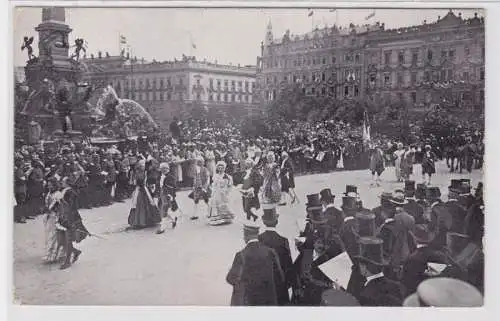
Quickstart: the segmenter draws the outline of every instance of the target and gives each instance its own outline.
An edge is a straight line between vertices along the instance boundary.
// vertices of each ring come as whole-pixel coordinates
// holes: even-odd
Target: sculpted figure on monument
[[[33,50],[32,46],[34,39],[34,37],[29,37],[29,38],[26,36],[25,35],[23,44],[21,47],[21,51],[23,51],[26,49],[28,53],[28,60],[32,60],[36,58],[34,54],[33,55]]]

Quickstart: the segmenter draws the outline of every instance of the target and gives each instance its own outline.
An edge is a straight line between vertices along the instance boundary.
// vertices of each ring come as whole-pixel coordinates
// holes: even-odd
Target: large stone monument
[[[79,139],[82,135],[82,130],[89,127],[90,116],[90,107],[87,102],[91,89],[85,84],[80,83],[83,71],[77,57],[69,56],[69,35],[72,30],[65,22],[65,9],[61,7],[42,8],[42,21],[35,29],[39,35],[38,50],[39,48],[39,57],[33,55],[31,46],[32,38],[25,37],[23,48],[28,48],[28,60],[25,69],[26,81],[30,91],[29,97],[21,113],[26,116],[26,121],[31,123],[35,122],[39,123],[42,129],[41,135],[42,139],[62,137],[66,139]]]

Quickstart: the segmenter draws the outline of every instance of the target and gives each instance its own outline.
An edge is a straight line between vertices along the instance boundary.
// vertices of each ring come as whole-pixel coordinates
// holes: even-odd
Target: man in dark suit
[[[330,230],[328,233],[338,235],[340,231],[343,221],[343,213],[338,209],[334,206],[335,195],[332,194],[330,189],[326,188],[328,189],[323,189],[320,193],[320,200],[323,206],[323,210],[326,217],[328,221],[327,224]]]
[[[293,266],[291,255],[288,239],[278,234],[275,229],[278,223],[278,215],[275,207],[271,208],[263,208],[263,213],[262,220],[266,228],[264,232],[260,234],[258,238],[261,243],[273,249],[277,253],[285,278],[285,282],[282,284],[278,284],[278,305],[288,305],[290,302],[288,291],[292,284],[292,264]]]
[[[457,180],[453,179],[450,186],[448,187],[449,191],[448,196],[448,201],[444,204],[448,211],[451,217],[451,225],[449,228],[450,232],[460,233],[462,232],[465,221],[467,215],[467,211],[464,205],[464,201],[467,195],[470,195],[470,189],[465,191],[462,185],[462,180]]]
[[[247,222],[244,226],[244,239],[246,243],[246,247],[236,254],[231,268],[225,280],[233,286],[231,301],[231,306],[273,306],[278,305],[278,295],[277,284],[283,284],[285,281],[284,274],[281,268],[278,256],[275,251],[259,242],[258,240],[259,230],[259,226],[254,223]]]
[[[367,237],[360,239],[360,254],[357,258],[359,263],[361,274],[365,276],[366,281],[361,289],[358,300],[362,306],[401,306],[403,302],[405,293],[404,286],[398,282],[391,280],[384,275],[383,271],[384,267],[387,263],[383,258],[383,249],[382,251],[383,241],[380,239]]]
[[[433,236],[432,234],[425,225],[417,225],[413,233],[416,241],[416,249],[410,256],[404,265],[403,270],[403,277],[402,281],[407,291],[407,296],[415,292],[420,283],[430,277],[437,275],[436,271],[432,271],[428,266],[428,263],[432,263],[447,264],[447,258],[444,252],[438,251],[432,248],[428,247],[428,245],[431,241]]]
[[[419,204],[415,198],[416,189],[415,188],[415,181],[405,181],[405,187],[404,192],[407,203],[403,207],[406,212],[412,216],[415,220],[415,224],[426,224],[426,221],[424,217],[424,207],[420,204]]]

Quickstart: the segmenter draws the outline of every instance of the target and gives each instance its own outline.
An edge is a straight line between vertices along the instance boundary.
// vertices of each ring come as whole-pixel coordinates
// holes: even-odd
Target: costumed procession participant
[[[397,144],[397,149],[393,154],[394,160],[394,164],[396,179],[398,182],[402,182],[401,168],[403,156],[405,152],[402,142]]]
[[[210,181],[209,173],[207,168],[203,166],[204,164],[204,159],[201,157],[197,157],[195,160],[195,165],[193,169],[193,185],[192,192],[187,196],[192,199],[194,203],[191,220],[197,220],[199,217],[199,203],[202,199],[208,207],[210,195],[211,194],[209,189]]]
[[[138,162],[136,166],[135,175],[136,183],[135,181],[136,188],[132,196],[132,204],[128,218],[128,222],[131,227],[135,229],[139,229],[156,225],[156,224],[161,222],[161,216],[147,185],[146,160],[143,159]]]
[[[215,152],[214,152],[212,143],[207,143],[207,148],[204,154],[204,157],[206,161],[206,166],[210,174],[212,180],[216,172]]]
[[[413,167],[415,155],[415,151],[414,147],[406,146],[403,154],[401,160],[401,176],[404,182],[410,179],[410,177],[413,173]]]
[[[156,196],[158,200],[157,205],[162,219],[161,223],[158,227],[156,234],[160,234],[164,233],[165,229],[165,225],[167,221],[171,222],[172,230],[176,227],[178,218],[177,215],[173,217],[169,213],[169,211],[176,213],[178,209],[178,206],[176,200],[176,196],[177,186],[175,174],[171,172],[168,163],[161,163],[160,166],[161,175],[159,178],[158,187]]]
[[[216,163],[216,170],[213,179],[212,187],[211,189],[212,193],[209,205],[208,222],[211,225],[219,225],[231,223],[234,219],[234,215],[229,208],[229,195],[232,189],[233,184],[232,177],[225,172],[226,168],[226,164],[223,160]]]
[[[432,175],[436,173],[435,164],[437,157],[433,151],[431,150],[431,146],[429,145],[425,145],[425,151],[423,155],[422,164],[422,172],[423,182],[428,185],[432,184],[431,183],[431,179]]]
[[[247,220],[253,219],[253,221],[256,221],[258,217],[254,211],[260,209],[260,202],[258,197],[261,187],[263,183],[263,178],[255,167],[253,160],[247,159],[245,163],[246,170],[245,175],[243,178],[243,184],[240,191],[242,195],[242,199],[243,209],[246,215]]]
[[[78,207],[77,196],[70,184],[68,177],[64,177],[61,181],[62,190],[58,197],[59,220],[55,227],[59,230],[64,232],[64,251],[66,255],[63,263],[60,268],[61,270],[66,269],[71,266],[71,264],[77,261],[82,252],[73,246],[73,242],[79,243],[86,238],[90,234],[83,224],[82,219],[78,211]]]
[[[468,283],[452,278],[438,277],[426,280],[419,285],[415,292],[406,298],[403,304],[404,307],[483,307],[483,297],[479,291],[475,287]]]
[[[262,221],[265,226],[265,231],[259,235],[258,240],[264,245],[274,250],[278,256],[279,262],[284,274],[284,282],[278,285],[277,289],[278,303],[281,306],[290,304],[290,299],[288,289],[292,286],[293,274],[292,266],[293,264],[288,238],[282,236],[275,230],[278,223],[279,214],[276,212],[276,208],[272,207],[270,208],[263,208],[263,216],[261,217]]]
[[[64,236],[62,231],[58,231],[56,227],[59,217],[57,202],[58,202],[60,195],[58,179],[53,176],[48,179],[47,185],[48,191],[45,199],[46,209],[46,213],[44,218],[45,236],[45,245],[46,253],[44,259],[45,263],[55,263],[65,256],[63,252],[63,245]]]
[[[245,248],[237,253],[234,258],[231,268],[226,277],[226,281],[233,286],[231,301],[231,306],[274,306],[278,305],[278,289],[280,284],[284,284],[285,280],[284,274],[280,264],[278,256],[274,250],[264,245],[258,241],[259,227],[255,222],[245,222],[243,229],[243,237],[246,244]]]
[[[372,181],[371,186],[380,186],[381,180],[381,174],[384,172],[385,168],[385,162],[383,154],[383,152],[378,144],[376,144],[370,148],[370,170],[372,174]]]
[[[274,152],[269,152],[266,156],[266,163],[263,171],[264,173],[264,178],[262,190],[262,202],[265,204],[271,204],[278,205],[281,200],[281,188],[280,173],[280,169],[279,165],[275,161],[275,156]]]
[[[288,195],[291,200],[291,204],[294,204],[297,199],[297,196],[294,189],[295,187],[294,170],[292,161],[289,156],[287,152],[283,151],[282,154],[282,160],[280,170],[280,175],[282,196],[281,198],[282,202],[278,205],[286,205],[286,201],[287,199],[286,195]]]
[[[389,278],[384,275],[384,267],[389,263],[384,259],[383,252],[383,240],[371,237],[365,237],[360,239],[360,254],[357,258],[361,273],[366,279],[366,281],[361,289],[358,300],[362,306],[401,306],[405,296],[405,292],[404,288],[400,283]]]

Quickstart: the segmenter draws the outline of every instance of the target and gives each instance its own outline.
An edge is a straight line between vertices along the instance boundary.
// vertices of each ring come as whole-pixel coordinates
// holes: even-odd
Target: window
[[[481,48],[482,56],[483,60],[485,57],[485,47],[483,46]]]
[[[355,86],[354,87],[354,96],[359,96],[359,89],[357,85]]]
[[[449,81],[453,80],[453,71],[452,69],[448,69],[447,72],[447,78],[445,78]]]
[[[417,64],[418,58],[418,53],[416,52],[415,51],[412,55],[412,64]]]
[[[274,76],[273,78],[274,84],[277,84],[278,80],[277,81],[277,76]]]
[[[156,100],[159,101],[161,100],[161,93],[160,92],[156,92],[155,95]]]
[[[336,63],[336,57],[334,56],[333,55],[331,60],[333,65],[334,64]]]
[[[370,81],[370,82],[375,83],[376,79],[376,74],[373,73],[369,75],[370,79],[369,77]]]
[[[470,48],[467,46],[466,45],[464,49],[465,55],[469,56],[470,54]]]
[[[390,85],[390,74],[385,74],[384,77],[384,84],[386,85]]]
[[[179,93],[179,100],[183,100],[184,99],[183,94],[184,93]]]
[[[321,77],[322,81],[324,81],[326,80],[326,74],[324,73],[322,73],[322,79]]]
[[[240,101],[242,101],[242,96],[240,93],[238,96],[238,101],[242,102]]]
[[[147,100],[147,96],[146,93],[142,93],[142,101],[146,101]]]
[[[142,89],[143,87],[143,82],[141,78],[139,81],[139,89]]]
[[[232,83],[232,87],[234,91],[235,84],[235,81],[233,79]]]
[[[314,96],[315,92],[315,88],[313,86],[311,89],[311,92]]]
[[[238,81],[238,87],[242,87],[242,81]],[[248,87],[248,84],[246,84],[246,87]]]
[[[164,80],[162,79],[160,79],[160,88],[163,89],[164,87]]]
[[[428,50],[427,54],[427,58],[430,62],[433,58],[433,54],[432,50]]]
[[[346,86],[344,88],[344,96],[348,96],[349,94],[349,88],[350,87]]]
[[[468,72],[464,72],[463,75],[463,79],[466,81],[470,80],[469,79],[469,73]]]
[[[149,79],[146,79],[145,85],[146,83],[146,88],[150,88],[150,84]]]
[[[384,62],[386,65],[390,64],[391,52],[385,52],[384,55]]]
[[[355,57],[355,63],[359,63],[360,61],[360,54],[356,54]]]
[[[401,73],[398,73],[397,76],[397,83],[399,86],[403,85],[403,77]]]
[[[398,55],[398,60],[399,64],[404,64],[405,62],[404,52],[399,52]]]
[[[416,92],[412,92],[411,95],[412,102],[415,103],[417,102]]]
[[[288,78],[285,74],[285,76],[283,76],[283,82],[288,82]]]
[[[431,81],[430,80],[430,73],[429,71],[425,71],[424,74],[424,80],[427,82]]]
[[[485,78],[485,72],[483,68],[481,68],[480,71],[480,75],[479,79],[482,80],[486,79]]]
[[[448,53],[444,50],[442,50],[441,53],[441,58],[446,58],[447,54]]]
[[[213,96],[211,93],[209,96],[209,101],[213,101]]]
[[[332,76],[331,76],[333,81],[336,82],[337,80],[337,73],[336,72],[332,72]]]
[[[450,58],[454,58],[455,56],[455,50],[450,50],[449,52],[449,56]]]
[[[181,78],[179,80],[179,85],[182,86],[184,85],[184,80],[185,79]]]
[[[168,93],[167,96],[167,100],[171,100],[171,93]]]
[[[313,61],[313,65],[316,65],[316,58],[313,58],[312,63]]]
[[[220,89],[221,85],[221,80],[217,80],[217,88]]]
[[[252,82],[252,88],[251,86],[253,92],[254,89],[255,91],[256,83],[254,82]]]
[[[196,98],[197,100],[201,100],[201,94],[199,93],[197,93]]]
[[[303,74],[302,79],[305,83],[307,81],[307,77],[308,76],[304,75]]]
[[[345,61],[347,62],[351,62],[352,60],[352,55],[350,54],[345,54]]]
[[[247,102],[248,100],[248,96],[246,95],[242,96],[244,97],[244,101]]]
[[[326,57],[323,57],[322,60],[322,64],[326,64]]]
[[[293,75],[293,83],[296,83],[297,81],[297,76],[295,75]]]
[[[326,94],[326,89],[324,86],[321,91],[322,96],[325,96]]]
[[[227,89],[228,85],[228,80],[226,80],[225,79],[224,84],[225,89]]]
[[[440,79],[440,81],[445,81],[446,79],[446,70],[441,70]]]
[[[403,94],[401,93],[397,93],[397,96],[399,101],[403,101]]]
[[[223,98],[224,102],[227,102],[228,96],[227,94],[224,94]]]
[[[220,94],[217,94],[217,101],[220,102],[221,100]]]
[[[171,78],[169,78],[171,77],[167,78],[167,86],[170,87],[171,87]]]

